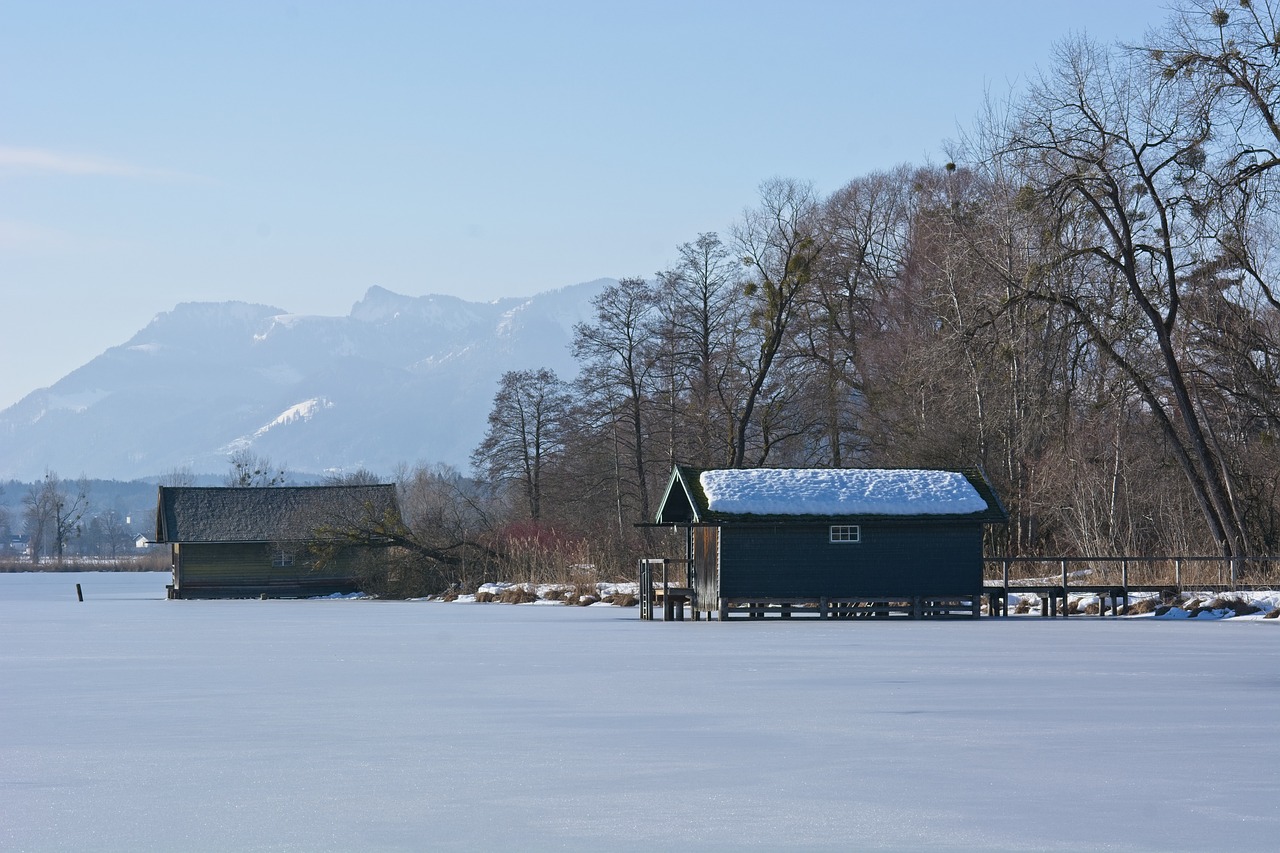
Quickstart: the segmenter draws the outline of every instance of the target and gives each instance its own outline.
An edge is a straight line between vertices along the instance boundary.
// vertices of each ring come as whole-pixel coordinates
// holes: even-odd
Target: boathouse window
[[[273,553],[272,564],[273,567],[288,567],[294,565],[294,553],[281,550]]]
[[[857,525],[832,525],[829,530],[829,541],[833,543],[856,543],[860,542],[860,527]]]

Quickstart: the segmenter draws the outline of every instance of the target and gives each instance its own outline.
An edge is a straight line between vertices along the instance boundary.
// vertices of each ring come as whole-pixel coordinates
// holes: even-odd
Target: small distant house
[[[171,545],[173,577],[169,598],[304,597],[357,591],[361,562],[387,543],[375,531],[400,522],[394,485],[253,488],[159,487],[154,543]]]
[[[983,526],[1007,521],[1007,512],[981,472],[910,469],[778,469],[710,470],[675,466],[656,514],[656,524],[675,527],[684,534],[688,597],[695,613],[718,613],[720,618],[776,612],[832,616],[900,612],[915,616],[957,611],[977,614],[983,585]]]
[[[149,548],[153,545],[153,542],[144,535],[140,534],[135,537],[134,544],[135,549],[141,550],[145,550]]]

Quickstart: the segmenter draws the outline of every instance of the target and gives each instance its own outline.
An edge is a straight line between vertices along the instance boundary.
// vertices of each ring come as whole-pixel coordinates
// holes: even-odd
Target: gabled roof
[[[901,519],[964,520],[1004,524],[1009,516],[983,474],[975,469],[947,471],[932,469],[703,469],[677,465],[673,470],[655,519],[658,524],[748,522],[823,522],[838,519]]]
[[[155,541],[159,543],[232,543],[313,541],[322,538],[339,539],[343,530],[392,517],[399,519],[395,485],[364,485],[356,486],[271,487],[267,488],[159,487]]]

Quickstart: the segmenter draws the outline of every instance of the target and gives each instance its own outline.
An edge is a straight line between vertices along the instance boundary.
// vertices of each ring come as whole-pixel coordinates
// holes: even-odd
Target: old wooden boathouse
[[[375,531],[397,523],[400,519],[395,485],[253,488],[229,487],[159,487],[155,542],[171,545],[173,579],[168,596],[173,599],[317,596],[357,591],[361,565],[387,543]]]
[[[675,466],[655,516],[656,525],[669,527],[684,540],[683,559],[642,561],[641,595],[651,619],[655,596],[678,618],[687,602],[695,614],[760,617],[765,615],[835,617],[900,614],[914,617],[953,614],[978,615],[983,591],[983,526],[1007,522],[1008,514],[984,475],[977,470],[871,469],[702,469]],[[652,581],[658,563],[669,574],[666,589]]]

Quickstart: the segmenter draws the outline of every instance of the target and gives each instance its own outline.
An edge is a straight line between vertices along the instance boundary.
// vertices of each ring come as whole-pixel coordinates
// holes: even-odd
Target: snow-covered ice
[[[165,575],[0,575],[0,851],[770,850],[1272,850],[1280,834],[1280,625],[1275,620],[1021,619],[823,622],[641,623],[635,609],[334,600],[298,601],[164,601]]]
[[[699,477],[710,510],[725,513],[776,514],[856,515],[966,514],[987,510],[987,504],[963,475],[955,472],[913,469],[728,469],[703,471]]]

